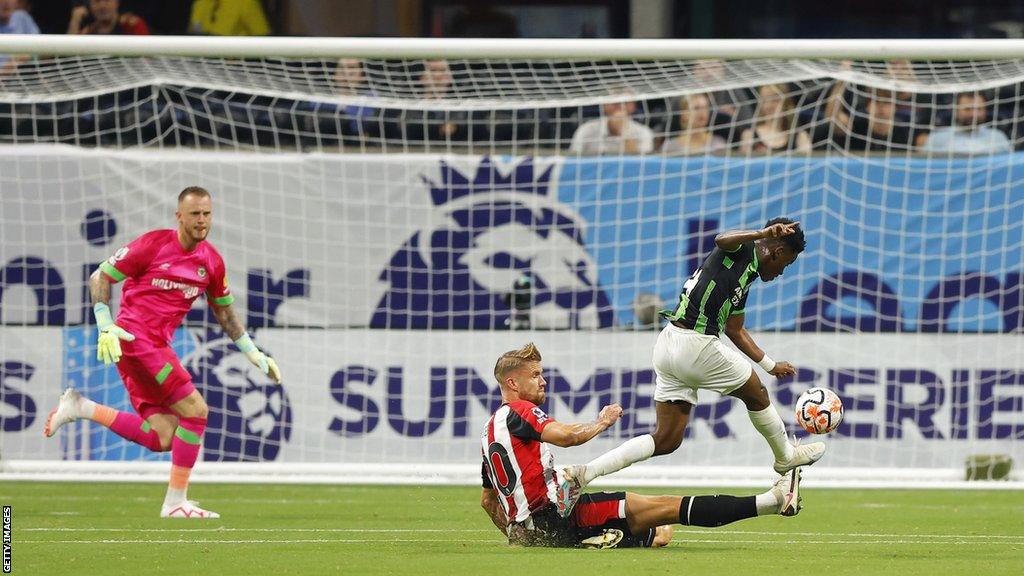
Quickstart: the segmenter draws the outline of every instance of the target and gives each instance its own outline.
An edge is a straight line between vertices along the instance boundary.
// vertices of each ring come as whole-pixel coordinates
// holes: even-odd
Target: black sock
[[[681,524],[686,525],[713,527],[717,527],[757,515],[756,502],[756,496],[738,497],[727,495],[716,495],[712,496],[706,496],[684,497],[680,505],[679,518]]]

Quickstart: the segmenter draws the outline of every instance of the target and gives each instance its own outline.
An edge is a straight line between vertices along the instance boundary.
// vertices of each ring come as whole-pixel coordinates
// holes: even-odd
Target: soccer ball
[[[837,394],[826,388],[816,387],[808,390],[799,397],[796,403],[795,409],[797,421],[803,429],[812,434],[824,434],[833,431],[842,421],[844,412],[842,403]]]

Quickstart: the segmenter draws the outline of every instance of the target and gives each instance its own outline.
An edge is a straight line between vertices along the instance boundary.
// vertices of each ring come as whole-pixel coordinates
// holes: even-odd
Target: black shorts
[[[579,547],[583,540],[600,534],[607,529],[617,529],[622,531],[624,535],[617,548],[637,547],[650,547],[654,539],[656,529],[648,529],[639,534],[633,534],[629,529],[625,516],[625,492],[597,492],[582,495],[569,518],[560,518],[554,504],[530,515],[534,526],[533,530],[521,530],[516,533],[523,536],[515,542],[529,546],[566,547]]]

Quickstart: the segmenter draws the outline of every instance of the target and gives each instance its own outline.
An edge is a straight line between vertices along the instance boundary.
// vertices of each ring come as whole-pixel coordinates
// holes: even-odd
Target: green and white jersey
[[[754,240],[741,245],[731,252],[716,247],[699,268],[685,283],[680,294],[679,303],[674,312],[665,311],[661,313],[670,320],[677,321],[699,333],[709,335],[718,335],[730,316],[743,313],[751,283],[757,278],[758,263]]]

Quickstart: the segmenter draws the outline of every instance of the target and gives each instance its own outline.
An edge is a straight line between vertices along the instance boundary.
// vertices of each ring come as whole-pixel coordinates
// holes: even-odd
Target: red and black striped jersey
[[[556,502],[557,482],[553,457],[548,447],[541,439],[542,430],[554,421],[540,408],[527,400],[519,400],[501,406],[490,418],[481,439],[483,461],[482,474],[484,488],[496,488],[502,496],[501,500],[510,522],[525,521],[531,514]]]

